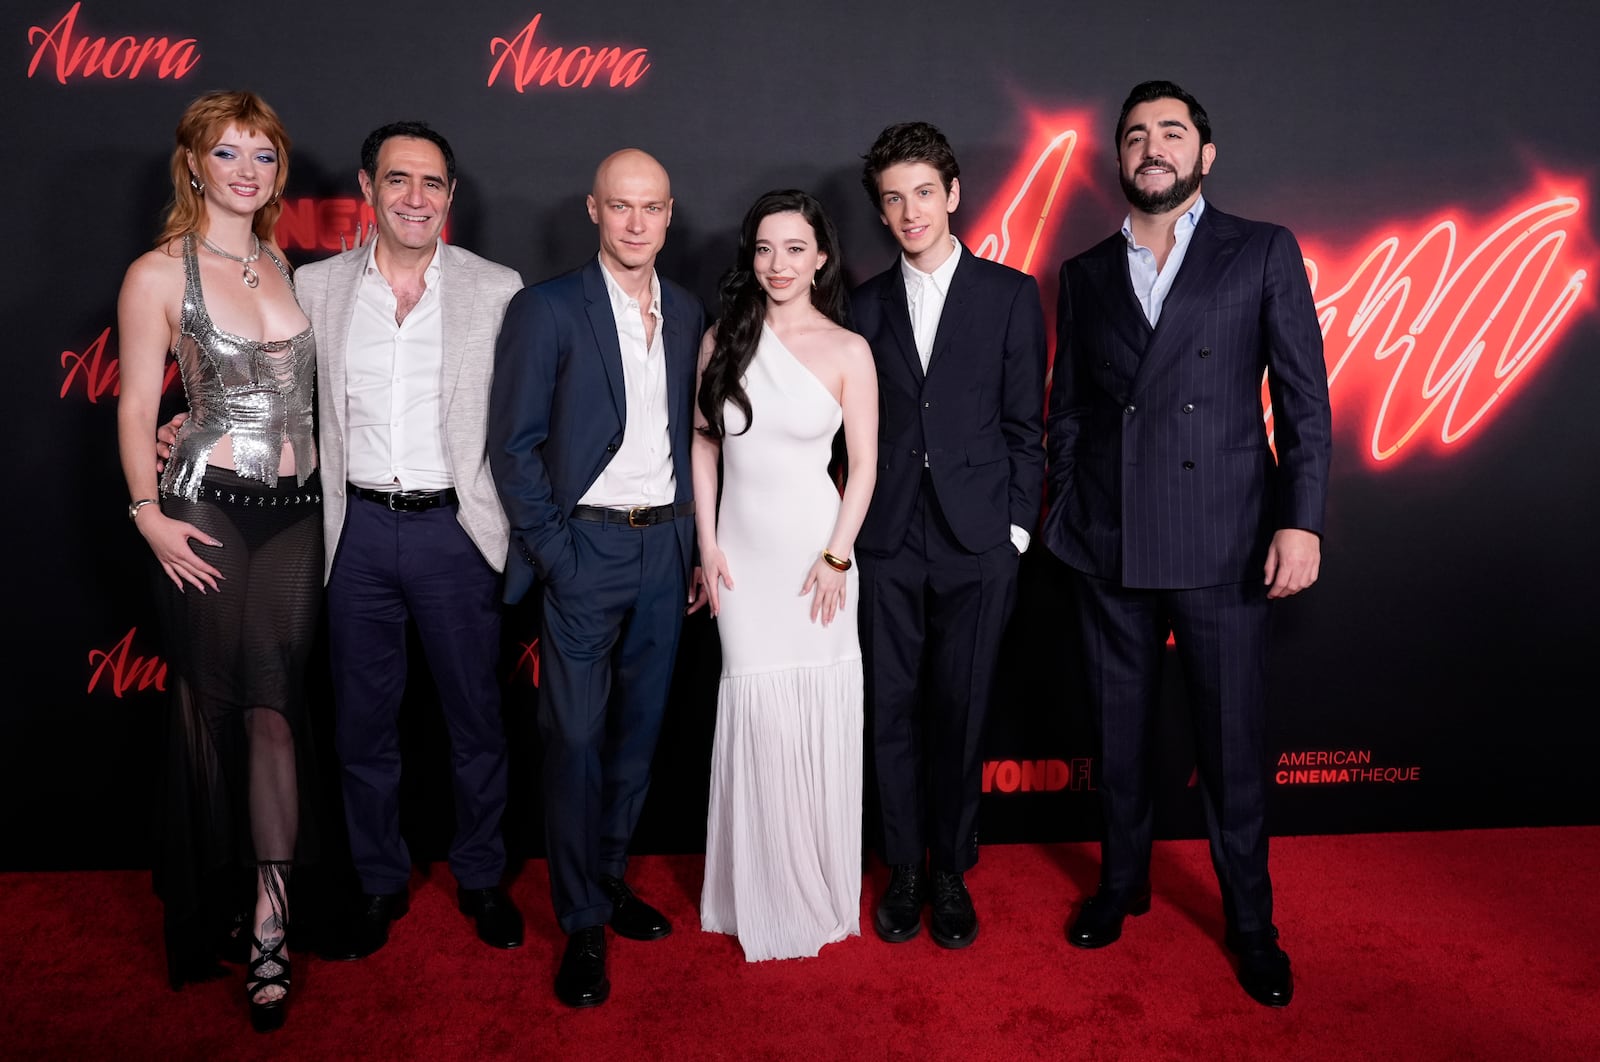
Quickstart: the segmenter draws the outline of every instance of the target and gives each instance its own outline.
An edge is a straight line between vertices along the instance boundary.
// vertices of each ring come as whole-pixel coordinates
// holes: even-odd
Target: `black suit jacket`
[[[490,467],[510,524],[505,595],[507,602],[519,601],[536,581],[569,574],[575,565],[567,517],[621,445],[626,425],[626,403],[620,346],[608,291],[597,258],[583,267],[520,291],[509,303],[497,340],[488,427]],[[669,426],[677,502],[692,499],[690,456],[696,353],[704,327],[703,307],[695,295],[660,277]],[[676,521],[687,582],[693,555],[693,521],[685,517]]]
[[[1039,515],[1043,482],[1043,389],[1046,364],[1045,333],[1037,283],[1031,276],[977,257],[964,247],[953,276],[925,374],[915,344],[900,259],[852,292],[852,326],[868,340],[875,360],[880,397],[879,464],[876,489],[855,546],[879,555],[895,552],[904,539],[926,461],[938,503],[958,542],[971,553],[983,552],[1007,542],[1013,524],[1031,532]]]
[[[1075,569],[1131,587],[1181,589],[1260,579],[1269,538],[1280,527],[1322,532],[1331,452],[1331,423],[1322,339],[1300,249],[1286,228],[1227,215],[1207,204],[1154,329],[1150,327],[1132,290],[1123,235],[1117,234],[1061,266],[1055,359],[1048,419],[1050,509],[1043,532],[1047,548]],[[1276,458],[1268,441],[1261,399],[1264,371],[1272,405]]]

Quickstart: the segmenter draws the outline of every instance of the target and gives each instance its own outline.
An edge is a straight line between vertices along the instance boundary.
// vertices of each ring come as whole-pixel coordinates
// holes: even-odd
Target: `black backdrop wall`
[[[207,88],[254,88],[278,108],[295,141],[281,241],[299,264],[330,253],[357,223],[357,148],[368,129],[395,118],[424,118],[452,138],[462,169],[449,238],[538,280],[581,262],[596,246],[582,203],[596,161],[617,146],[644,146],[672,171],[677,206],[661,269],[711,300],[745,206],[770,186],[811,188],[838,219],[854,279],[887,266],[894,249],[857,185],[859,156],[884,124],[918,117],[942,126],[962,159],[963,201],[954,226],[969,247],[1037,274],[1052,312],[1058,262],[1113,230],[1123,217],[1108,140],[1122,94],[1148,76],[1177,79],[1208,105],[1220,152],[1205,191],[1219,207],[1288,224],[1301,238],[1324,321],[1338,444],[1322,584],[1276,609],[1272,735],[1275,829],[1281,833],[1600,822],[1590,771],[1596,752],[1594,530],[1600,502],[1594,407],[1600,391],[1600,318],[1594,308],[1597,75],[1589,43],[1600,37],[1600,8],[1584,0],[1499,5],[1426,2],[1115,4],[666,3],[617,0],[358,5],[294,0],[242,10],[138,0],[19,0],[0,17],[0,120],[13,192],[2,304],[13,383],[0,390],[9,443],[7,685],[0,721],[3,868],[135,866],[144,862],[166,683],[145,581],[145,550],[122,516],[126,496],[115,458],[116,296],[123,269],[153,238],[166,197],[171,131],[186,101]],[[1059,570],[1030,552],[989,749],[982,831],[988,841],[1085,838],[1094,835],[1092,744],[1076,697]],[[639,848],[694,851],[701,845],[717,665],[713,625],[691,621]],[[514,611],[506,631],[506,710],[517,787],[508,825],[517,852],[540,852],[531,617]],[[443,736],[420,672],[407,711],[407,828],[419,857],[439,857],[451,822]],[[1162,834],[1199,835],[1200,822],[1174,672]]]

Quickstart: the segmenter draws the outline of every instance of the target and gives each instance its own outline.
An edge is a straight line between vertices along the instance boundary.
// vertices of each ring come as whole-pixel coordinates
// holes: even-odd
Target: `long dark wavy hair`
[[[729,401],[744,413],[746,432],[752,420],[752,406],[741,382],[759,342],[767,298],[752,268],[760,221],[773,214],[799,213],[813,229],[819,250],[827,259],[816,273],[810,297],[813,306],[836,324],[845,324],[843,268],[836,228],[818,200],[804,191],[791,189],[766,192],[753,204],[742,221],[736,265],[723,275],[720,285],[720,310],[714,346],[702,377],[697,403],[708,424],[700,430],[711,438],[720,440],[726,434],[723,411]]]

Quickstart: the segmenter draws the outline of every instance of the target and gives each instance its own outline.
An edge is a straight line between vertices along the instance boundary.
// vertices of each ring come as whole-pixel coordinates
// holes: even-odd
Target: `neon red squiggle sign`
[[[1048,249],[1047,236],[1053,221],[1058,228],[1074,173],[1069,167],[1079,143],[1078,126],[1087,124],[1082,115],[1056,115],[1032,118],[1028,142],[1017,164],[1000,187],[1012,189],[980,214],[975,231],[979,235],[974,252],[980,256],[1040,277],[1036,264],[1048,273],[1053,265],[1040,254]]]
[[[1575,189],[1530,191],[1487,220],[1444,215],[1419,223],[1398,222],[1363,244],[1371,249],[1351,254],[1305,247],[1306,265],[1324,337],[1336,423],[1370,437],[1369,463],[1376,465],[1400,454],[1437,418],[1439,446],[1450,447],[1468,437],[1565,331],[1583,297],[1593,258],[1583,197]],[[1073,178],[1070,163],[1082,146],[1083,115],[1034,116],[1025,148],[994,203],[979,215],[977,254],[1049,280],[1056,263],[1044,255],[1050,226],[1059,226]],[[1271,408],[1263,385],[1264,413],[1270,434]]]
[[[1480,423],[1562,333],[1582,295],[1589,273],[1572,247],[1586,229],[1582,199],[1575,195],[1529,193],[1487,221],[1450,216],[1403,227],[1377,239],[1355,265],[1337,270],[1349,278],[1330,291],[1317,261],[1341,262],[1334,254],[1307,251],[1307,266],[1325,339],[1330,388],[1342,407],[1353,407],[1357,428],[1371,439],[1366,453],[1374,464],[1390,460],[1417,438],[1430,420],[1438,419],[1436,441],[1445,448],[1461,441]]]

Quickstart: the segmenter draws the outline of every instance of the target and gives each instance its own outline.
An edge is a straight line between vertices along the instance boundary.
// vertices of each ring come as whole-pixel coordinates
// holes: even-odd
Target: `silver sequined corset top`
[[[315,345],[312,329],[286,340],[258,342],[224,332],[213,325],[204,303],[193,234],[184,238],[183,249],[186,280],[181,317],[181,335],[174,348],[191,416],[184,423],[161,480],[161,493],[196,501],[211,451],[222,437],[231,434],[235,472],[275,487],[283,445],[287,442],[293,450],[298,483],[302,485],[315,467],[313,424]],[[265,247],[264,252],[293,288],[286,266]]]

